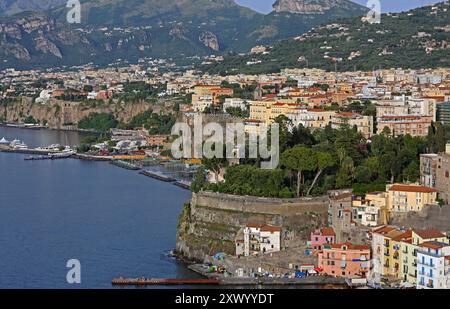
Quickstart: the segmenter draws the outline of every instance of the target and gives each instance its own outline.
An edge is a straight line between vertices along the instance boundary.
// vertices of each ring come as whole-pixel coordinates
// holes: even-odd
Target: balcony
[[[430,267],[435,267],[436,265],[434,263],[425,261],[423,262],[419,260],[416,264],[418,264]]]

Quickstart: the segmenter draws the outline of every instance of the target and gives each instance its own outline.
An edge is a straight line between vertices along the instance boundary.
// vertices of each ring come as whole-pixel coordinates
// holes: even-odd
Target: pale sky
[[[381,7],[383,12],[398,12],[408,10],[413,8],[444,1],[442,0],[381,0]],[[276,0],[234,0],[239,4],[250,7],[256,10],[265,13],[269,13],[272,9],[272,5]],[[366,5],[368,1],[366,0],[354,0],[352,1],[364,5]]]

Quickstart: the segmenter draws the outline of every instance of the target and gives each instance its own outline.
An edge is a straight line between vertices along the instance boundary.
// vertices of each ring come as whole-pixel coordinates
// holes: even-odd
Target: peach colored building
[[[323,269],[323,273],[331,276],[340,277],[350,277],[357,276],[365,278],[369,271],[370,261],[370,246],[366,245],[356,245],[346,242],[346,243],[323,245],[323,251],[318,254],[318,267]]]

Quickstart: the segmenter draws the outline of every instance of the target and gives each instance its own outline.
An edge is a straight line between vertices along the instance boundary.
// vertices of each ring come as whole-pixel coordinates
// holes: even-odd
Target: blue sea
[[[135,171],[130,171],[102,162],[88,162],[72,159],[48,161],[25,161],[22,154],[0,153],[0,288],[111,288],[111,278],[119,276],[161,278],[198,277],[168,254],[175,246],[177,220],[183,205],[190,197],[190,192],[169,184],[140,175]],[[34,147],[58,143],[66,145],[76,145],[80,137],[78,133],[46,130],[34,130],[0,127],[0,136],[10,140],[17,138]],[[81,284],[67,284],[66,275],[69,270],[66,266],[67,260],[78,259],[81,265]]]

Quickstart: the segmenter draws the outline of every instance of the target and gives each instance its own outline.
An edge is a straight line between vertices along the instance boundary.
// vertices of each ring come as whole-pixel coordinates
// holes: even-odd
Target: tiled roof
[[[414,229],[414,232],[418,235],[423,239],[439,238],[444,237],[445,237],[445,234],[440,231],[436,229],[434,229],[418,230]]]
[[[420,247],[422,247],[434,249],[440,249],[444,247],[450,246],[450,245],[445,243],[433,241],[429,242],[425,242],[421,244],[420,243]]]
[[[392,185],[389,189],[389,191],[409,192],[415,192],[430,193],[434,193],[438,191],[434,189],[429,187],[428,187],[416,185],[404,185],[399,184],[395,185]]]
[[[335,236],[335,233],[333,228],[331,227],[325,227],[321,229],[321,235],[324,236]]]

